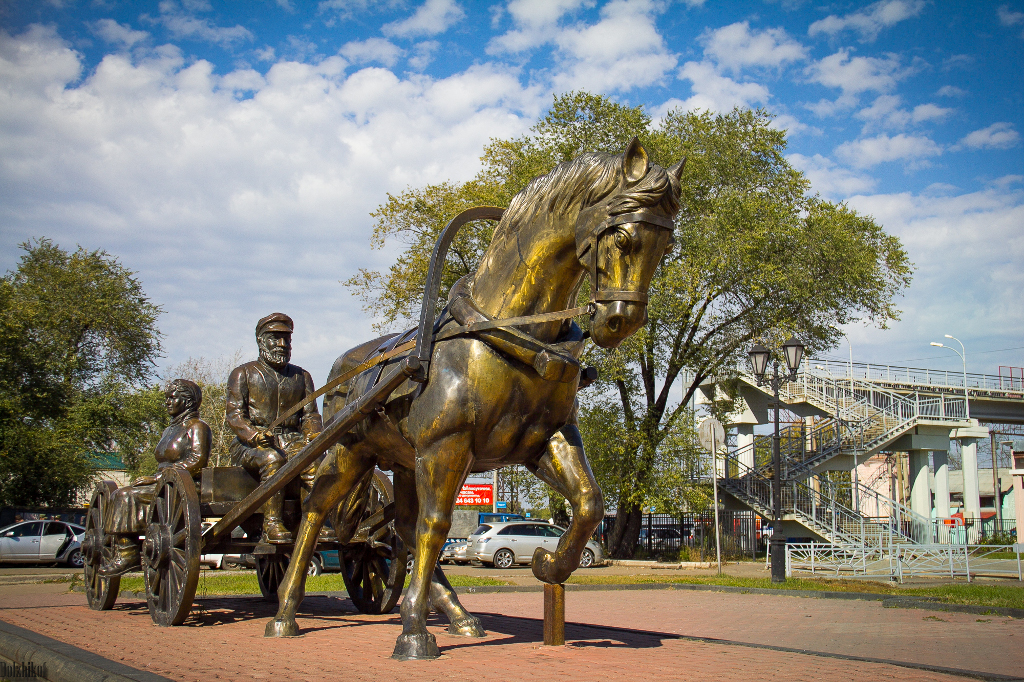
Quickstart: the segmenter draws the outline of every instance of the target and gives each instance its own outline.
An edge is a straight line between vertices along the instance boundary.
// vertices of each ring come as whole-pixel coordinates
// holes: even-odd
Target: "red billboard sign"
[[[492,490],[492,484],[464,484],[456,501],[456,505],[492,505],[493,501]]]

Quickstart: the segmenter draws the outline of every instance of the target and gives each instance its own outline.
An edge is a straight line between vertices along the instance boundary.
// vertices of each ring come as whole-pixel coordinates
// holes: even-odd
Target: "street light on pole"
[[[785,539],[781,531],[782,521],[782,474],[779,417],[780,399],[779,390],[784,383],[795,381],[805,347],[794,335],[782,345],[782,355],[789,372],[789,376],[780,376],[778,355],[761,344],[755,344],[748,353],[754,375],[759,386],[766,384],[770,385],[774,399],[773,474],[772,487],[773,509],[773,530],[769,542],[771,561],[771,579],[773,583],[785,582]],[[773,366],[773,375],[765,377],[770,359]]]
[[[963,368],[963,378],[965,397],[965,410],[966,418],[970,420],[969,396],[967,382],[966,365],[966,361],[965,357],[966,353],[963,343],[958,339],[946,333],[945,338],[951,339],[957,341],[961,346],[961,351],[958,351],[954,348],[938,342],[930,342],[930,345],[937,347],[945,348],[952,351],[961,357]]]

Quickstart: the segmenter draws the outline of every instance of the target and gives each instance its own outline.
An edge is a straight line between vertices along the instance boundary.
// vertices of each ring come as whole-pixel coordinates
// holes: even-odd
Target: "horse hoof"
[[[532,559],[532,571],[536,578],[543,582],[551,584],[562,584],[572,572],[560,570],[553,554],[544,548],[537,548]]]
[[[296,637],[300,636],[299,629],[294,619],[279,619],[275,618],[268,622],[266,627],[264,636],[269,638],[274,637]]]
[[[430,632],[420,634],[403,634],[398,637],[392,658],[399,661],[418,660],[432,660],[440,657],[440,653],[436,643],[436,638]]]
[[[471,614],[463,618],[457,619],[451,623],[447,629],[448,634],[458,636],[479,638],[487,636],[479,619]]]

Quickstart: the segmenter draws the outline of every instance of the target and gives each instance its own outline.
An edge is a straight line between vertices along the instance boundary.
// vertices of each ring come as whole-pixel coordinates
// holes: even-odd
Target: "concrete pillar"
[[[1017,540],[1018,543],[1024,543],[1024,451],[1017,451],[1015,448],[1012,454],[1013,468],[1010,472],[1013,478],[1013,485],[1016,516],[1015,517],[1016,522]]]
[[[978,438],[960,438],[962,458],[964,513],[965,517],[977,519],[981,518],[977,449]]]
[[[737,433],[737,449],[739,453],[738,459],[742,466],[741,467],[740,476],[754,467],[754,452],[753,448],[754,438],[754,424],[738,424],[735,426]]]
[[[929,482],[929,450],[913,450],[909,453],[909,467],[910,503],[912,511],[926,518],[930,518],[932,506],[931,493]]]
[[[950,518],[949,470],[948,463],[948,453],[945,451],[937,450],[932,452],[934,467],[934,488],[935,500],[934,505],[937,519]]]

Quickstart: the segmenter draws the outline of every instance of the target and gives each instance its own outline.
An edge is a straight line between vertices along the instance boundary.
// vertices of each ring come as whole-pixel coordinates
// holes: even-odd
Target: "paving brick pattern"
[[[304,636],[293,639],[264,639],[263,630],[275,607],[259,598],[202,599],[184,627],[162,628],[153,625],[144,601],[123,598],[111,612],[91,612],[81,594],[0,595],[0,619],[134,667],[178,680],[557,680],[815,680],[956,680],[962,676],[889,664],[775,650],[764,647],[784,647],[822,653],[900,661],[1012,676],[1024,675],[1024,621],[1000,617],[882,607],[878,602],[666,590],[567,592],[567,647],[542,647],[542,594],[464,594],[463,603],[481,617],[489,634],[484,640],[447,636],[441,619],[430,621],[443,655],[438,661],[398,663],[389,658],[401,626],[397,614],[374,617],[358,614],[346,599],[310,595],[297,620]],[[693,637],[714,638],[732,643],[696,641]],[[573,622],[610,626],[606,628],[573,626]]]

